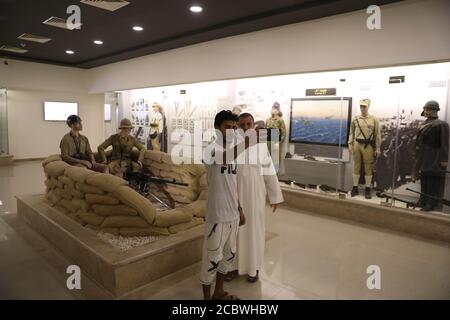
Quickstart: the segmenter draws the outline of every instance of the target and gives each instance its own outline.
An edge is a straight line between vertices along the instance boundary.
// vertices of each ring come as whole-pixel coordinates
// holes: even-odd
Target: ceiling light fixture
[[[71,50],[66,50],[66,53],[70,55],[73,55],[75,52]]]
[[[93,40],[94,44],[98,45],[102,45],[103,43],[103,41],[99,40],[94,40],[94,42]]]
[[[135,31],[143,31],[143,27],[139,26],[134,26],[133,29]]]
[[[190,7],[190,11],[195,13],[199,13],[203,11],[203,8],[202,7],[197,5],[194,5]]]

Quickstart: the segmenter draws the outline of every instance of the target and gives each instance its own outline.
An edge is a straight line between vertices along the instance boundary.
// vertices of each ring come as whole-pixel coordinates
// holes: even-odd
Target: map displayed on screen
[[[44,120],[49,121],[66,121],[69,116],[74,114],[78,116],[78,103],[64,102],[53,102],[46,101],[44,104]]]
[[[298,142],[315,144],[338,145],[347,145],[348,135],[348,129],[351,112],[351,98],[344,98],[341,103],[341,98],[315,99],[292,99],[291,104],[290,142]]]

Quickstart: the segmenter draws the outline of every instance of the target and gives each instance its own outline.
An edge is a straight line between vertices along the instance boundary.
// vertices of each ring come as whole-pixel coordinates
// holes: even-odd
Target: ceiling
[[[10,57],[27,60],[83,68],[89,68],[202,42],[278,26],[314,19],[367,8],[371,3],[380,5],[397,1],[388,1],[306,0],[128,0],[129,4],[113,12],[81,3],[77,0],[0,0],[0,46],[7,45],[25,49],[29,51],[23,54],[0,51],[0,57]],[[67,7],[74,4],[81,8],[81,21],[82,25],[80,30],[69,30],[46,25],[41,22],[53,16],[68,19]],[[53,39],[43,44],[17,39],[24,32]],[[193,13],[189,10],[192,5],[200,5],[204,10],[200,13]],[[136,25],[142,26],[145,30],[138,32],[131,28]],[[93,44],[94,39],[103,41],[102,45]],[[65,50],[74,50],[74,54],[68,55]]]

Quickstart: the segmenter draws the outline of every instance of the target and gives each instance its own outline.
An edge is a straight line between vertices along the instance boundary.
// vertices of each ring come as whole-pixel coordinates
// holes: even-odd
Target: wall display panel
[[[44,101],[44,121],[66,121],[70,115],[78,115],[78,103],[68,102],[60,102]]]
[[[350,121],[352,113],[351,104],[352,98],[346,98],[342,99],[340,98],[302,98],[291,100],[291,104],[289,141],[292,143],[305,143],[321,145],[347,145]]]

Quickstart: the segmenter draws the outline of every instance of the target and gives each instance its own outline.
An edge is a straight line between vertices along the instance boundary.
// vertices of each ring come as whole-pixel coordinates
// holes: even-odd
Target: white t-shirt
[[[214,142],[205,149],[205,163],[208,185],[208,194],[206,206],[206,222],[211,223],[222,223],[231,222],[239,219],[237,181],[237,166],[235,162],[227,165],[214,162],[214,155],[217,159],[221,159],[223,148]]]

